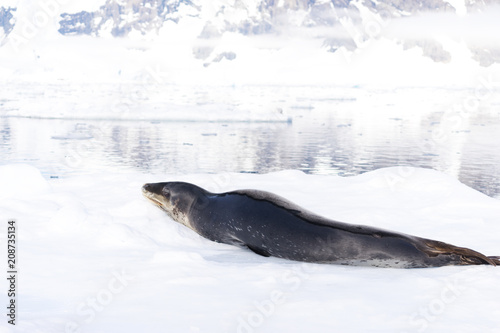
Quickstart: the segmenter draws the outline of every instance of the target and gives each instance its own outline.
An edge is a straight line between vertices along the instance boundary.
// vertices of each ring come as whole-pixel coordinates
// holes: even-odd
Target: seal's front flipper
[[[225,243],[237,246],[243,248],[247,248],[251,250],[253,252],[259,255],[266,257],[270,257],[271,255],[265,250],[261,248],[247,244],[241,240],[235,237],[233,237],[230,239],[223,242]]]
[[[268,252],[263,249],[250,245],[247,244],[246,246],[252,251],[257,254],[265,257],[269,257],[271,256]]]

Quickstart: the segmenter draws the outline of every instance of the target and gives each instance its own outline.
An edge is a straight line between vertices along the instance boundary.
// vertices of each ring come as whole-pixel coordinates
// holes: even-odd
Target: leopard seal
[[[437,267],[451,265],[500,265],[500,257],[489,257],[470,249],[459,247],[446,243],[368,226],[356,225],[335,221],[315,214],[275,194],[258,190],[239,190],[222,193],[212,193],[193,184],[182,182],[146,183],[142,189],[144,196],[165,211],[174,220],[190,228],[202,236],[212,241],[244,247],[262,256],[271,256],[290,260],[317,263],[400,268],[416,268]]]

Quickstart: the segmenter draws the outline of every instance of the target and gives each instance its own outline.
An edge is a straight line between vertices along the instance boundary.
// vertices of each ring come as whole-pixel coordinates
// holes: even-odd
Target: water
[[[379,98],[362,99],[358,97],[326,98],[327,94],[311,96],[305,93],[287,104],[286,111],[292,119],[292,123],[215,122],[196,122],[96,120],[35,119],[4,115],[0,119],[0,152],[3,163],[29,163],[39,168],[46,177],[65,177],[78,174],[91,174],[105,171],[120,172],[138,171],[165,175],[165,180],[174,174],[235,172],[264,173],[286,169],[298,169],[311,174],[330,174],[350,176],[385,167],[401,165],[434,169],[449,174],[464,183],[492,197],[500,197],[500,120],[497,103],[491,102],[471,112],[452,110],[449,101],[429,104],[423,103],[407,103],[387,103]]]

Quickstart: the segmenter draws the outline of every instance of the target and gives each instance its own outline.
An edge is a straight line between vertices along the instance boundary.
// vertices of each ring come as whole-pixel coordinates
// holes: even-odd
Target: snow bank
[[[19,243],[19,320],[15,332],[228,332],[330,332],[334,331],[415,332],[436,332],[446,330],[458,332],[495,332],[499,325],[500,267],[453,267],[407,270],[367,268],[306,264],[259,256],[235,247],[211,242],[169,219],[166,214],[145,200],[140,191],[142,183],[172,180],[190,181],[213,191],[225,191],[240,188],[255,188],[275,192],[315,212],[337,220],[377,226],[466,246],[490,255],[499,255],[498,236],[500,232],[500,202],[471,189],[450,177],[432,170],[409,168],[387,168],[348,178],[304,174],[298,171],[285,171],[262,175],[229,173],[225,174],[161,175],[108,173],[44,180],[36,169],[25,165],[9,165],[0,167],[0,212],[3,220],[17,218]],[[2,332],[14,332],[12,328],[2,325]],[[2,279],[1,289],[6,291],[6,281]],[[5,238],[5,222],[1,232]]]
[[[0,198],[4,198],[22,196],[25,194],[30,195],[35,195],[43,193],[49,190],[50,186],[42,176],[39,170],[26,164],[13,164],[9,165],[0,166]]]

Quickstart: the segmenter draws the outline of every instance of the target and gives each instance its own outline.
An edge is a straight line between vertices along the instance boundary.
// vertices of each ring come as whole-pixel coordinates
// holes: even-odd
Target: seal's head
[[[205,205],[207,201],[207,196],[208,192],[197,186],[189,183],[179,182],[164,182],[160,183],[150,183],[143,185],[142,190],[144,196],[160,208],[166,211],[169,216],[176,221],[188,227],[193,228],[189,220],[189,215],[192,210],[199,209]]]

